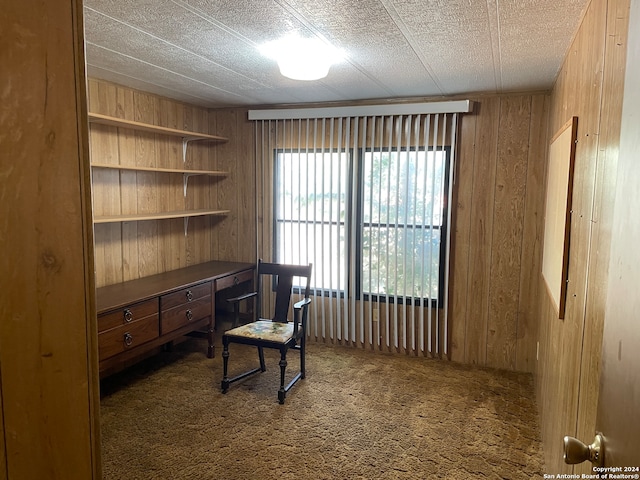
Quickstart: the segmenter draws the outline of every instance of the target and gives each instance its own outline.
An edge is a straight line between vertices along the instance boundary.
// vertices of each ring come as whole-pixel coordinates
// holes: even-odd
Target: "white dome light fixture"
[[[343,56],[339,50],[317,38],[302,38],[296,35],[290,35],[281,39],[269,42],[259,47],[262,54],[277,61],[281,74],[289,79],[308,81],[316,80],[326,77],[332,65],[342,60]]]

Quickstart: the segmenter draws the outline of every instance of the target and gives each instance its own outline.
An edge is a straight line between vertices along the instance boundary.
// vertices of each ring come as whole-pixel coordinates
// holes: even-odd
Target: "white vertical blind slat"
[[[401,344],[404,346],[405,342],[400,342],[402,334],[400,331],[398,307],[398,300],[397,277],[395,281],[396,288],[394,288],[393,300],[394,335],[394,347],[399,348]],[[394,204],[395,204],[394,221],[394,245],[397,245],[399,240],[399,224],[400,205],[399,190],[396,186]],[[395,125],[396,135],[395,151],[400,152],[402,147],[401,143],[402,134],[403,116],[399,115]],[[401,165],[399,159],[400,155],[396,155],[396,161],[394,183],[397,183],[400,177]],[[394,253],[393,258],[393,271],[398,272],[398,257]],[[394,252],[398,250],[394,247]]]
[[[314,172],[310,179],[312,186],[313,203],[312,204],[312,227],[311,229],[313,233],[311,237],[313,240],[312,262],[314,266],[314,278],[316,279],[321,278],[321,265],[318,265],[318,261],[317,254],[318,250],[316,242],[317,240],[317,207],[316,205],[317,197],[315,175],[315,166],[313,161],[310,161],[309,170]],[[322,325],[322,318],[321,314],[322,310],[322,304],[318,302],[313,302],[316,309],[315,315],[316,321],[315,336],[317,338],[321,337]],[[311,152],[315,158],[315,152],[317,152],[318,144],[317,138],[318,134],[318,119],[314,119],[313,122],[314,125],[312,131],[313,137],[312,141],[313,145]],[[314,295],[318,295],[317,285],[314,281]],[[319,299],[322,299],[321,294]]]
[[[429,238],[433,239],[433,231],[435,207],[436,174],[437,142],[440,119],[440,114],[434,115],[433,130],[433,141],[432,145],[433,159],[431,169],[432,172],[431,177],[432,181],[431,186],[430,219],[429,223],[430,227]],[[438,322],[438,309],[435,310],[435,317],[434,319],[433,308],[429,308],[429,319],[427,327],[428,329],[428,339],[427,343],[429,353],[433,353],[434,337],[433,339],[434,331],[433,324]],[[431,287],[434,281],[434,274],[433,269],[429,269],[429,299],[431,304]],[[429,252],[429,265],[433,265],[433,249],[430,245]],[[436,272],[436,280],[440,272]]]
[[[350,302],[351,324],[351,340],[354,344],[358,344],[357,327],[357,316],[356,303],[349,294]],[[355,292],[356,284],[356,259],[354,254],[350,251],[349,285],[349,289]],[[352,139],[353,143],[352,147],[354,152],[358,151],[359,128],[359,119],[355,118],[349,118],[353,123],[353,128]],[[356,191],[359,176],[360,164],[356,161],[353,166],[352,191]],[[350,228],[351,245],[356,245],[356,228]],[[356,222],[353,213],[357,207],[357,200],[352,206],[353,211],[351,216],[352,222]]]
[[[375,277],[376,295],[376,302],[374,306],[376,313],[377,322],[375,326],[376,347],[382,348],[382,325],[383,319],[380,318],[380,268],[377,268]],[[377,231],[375,247],[372,242],[372,250],[374,247],[378,253],[381,249],[381,234],[382,230],[381,225],[381,202],[377,201],[377,210],[375,213],[375,218],[378,226]],[[384,131],[383,126],[383,117],[376,117],[375,127],[379,144],[378,146],[379,156],[382,152]],[[376,180],[377,187],[376,198],[382,199],[382,169],[378,168],[378,176]],[[373,140],[372,144],[375,149],[375,143]]]
[[[296,123],[297,127],[295,130],[292,123],[292,139],[295,133],[297,133],[297,158],[296,163],[298,164],[296,168],[298,174],[293,191],[295,191],[296,196],[292,196],[292,202],[294,202],[296,213],[297,211],[297,223],[296,221],[297,231],[296,235],[297,241],[297,245],[295,250],[297,255],[294,259],[294,264],[307,264],[303,249],[306,250],[305,246],[302,241],[302,226],[301,203],[302,193],[300,189],[302,181],[302,169],[300,164],[301,152],[302,121],[300,118]],[[291,151],[294,151],[295,146],[291,145]]]
[[[425,351],[425,344],[424,340],[425,332],[424,324],[425,320],[425,308],[431,311],[431,295],[430,288],[425,283],[425,247],[424,244],[420,250],[419,260],[420,282],[420,291],[423,292],[423,298],[427,298],[427,302],[422,304],[419,313],[419,327],[420,351]],[[431,115],[425,115],[423,122],[423,139],[422,143],[425,149],[425,164],[423,170],[423,177],[422,181],[423,193],[427,193],[428,178],[429,138],[431,121]],[[421,204],[421,225],[423,229],[426,224],[427,204],[427,199]],[[424,231],[423,238],[428,238]],[[426,317],[429,319],[429,312]]]
[[[404,203],[403,222],[402,228],[404,232],[402,239],[404,255],[402,257],[402,283],[403,301],[402,303],[403,317],[402,323],[404,327],[403,342],[403,347],[412,351],[413,347],[411,343],[411,316],[410,318],[411,309],[407,303],[405,298],[408,286],[409,274],[410,266],[407,262],[407,253],[409,250],[409,240],[408,229],[410,208],[411,206],[408,197]],[[410,191],[411,177],[411,163],[410,159],[411,139],[411,125],[413,121],[413,115],[408,115],[405,121],[403,136],[405,141],[404,148],[405,170],[404,189],[405,193]]]
[[[328,320],[329,322],[329,335],[331,339],[335,338],[335,318],[333,314],[333,289],[333,261],[334,255],[333,248],[333,243],[329,241],[329,258],[330,258],[328,275],[331,288],[329,290],[329,294],[328,298],[329,306]],[[329,199],[333,199],[334,169],[334,148],[333,144],[334,138],[334,120],[332,117],[329,121]],[[329,200],[329,230],[328,235],[330,241],[334,223],[333,210],[333,202]]]
[[[344,286],[345,294],[343,298],[343,309],[344,317],[343,321],[344,333],[343,337],[346,343],[352,341],[351,326],[351,320],[354,316],[351,311],[351,303],[349,300],[349,287],[351,267],[351,256],[348,250],[345,250],[344,264],[346,269],[345,274],[345,280],[346,284]],[[352,121],[350,117],[344,118],[345,126],[345,137],[344,141],[345,149],[349,151],[351,144]],[[351,229],[351,217],[350,212],[353,210],[351,197],[347,202],[347,210],[345,213],[345,236]],[[350,163],[348,173],[353,176],[354,168],[354,162],[353,155],[349,154]],[[350,177],[348,176],[345,183],[348,184]]]
[[[365,323],[365,310],[364,287],[360,281],[360,288],[358,293],[358,297],[360,300],[360,309],[358,318],[360,334],[360,341],[363,345],[365,342],[365,333],[369,326],[368,318]],[[362,126],[361,130],[362,140],[357,146],[362,149],[363,153],[367,148],[367,123],[368,117],[362,117],[361,122],[362,122]],[[366,194],[363,190],[362,197],[359,199],[363,206],[364,204]],[[363,180],[366,170],[361,164]],[[365,228],[363,223],[361,228]]]
[[[419,148],[420,150],[420,127],[422,120],[422,115],[417,115],[413,125],[413,136],[414,142],[413,149],[415,161],[414,173],[412,177],[413,185],[412,212],[412,223],[417,223],[419,204],[424,204],[426,198],[419,199],[418,176],[420,161]],[[418,235],[418,228],[413,228],[412,240],[411,257],[412,261],[410,266],[411,272],[411,279],[412,291],[416,290],[415,285],[418,283],[417,272],[419,268],[414,260],[414,256],[417,251],[419,246]],[[417,310],[424,310],[421,306],[417,309],[415,300],[411,306],[410,321],[411,319],[412,351],[416,352],[419,344],[416,329],[416,314]]]
[[[342,256],[340,253],[342,246],[341,238],[340,234],[341,230],[340,224],[341,220],[340,210],[338,210],[337,218],[338,224],[336,231],[336,243],[339,249],[337,253],[340,257],[337,263],[337,280],[336,303],[336,337],[339,342],[344,338],[344,333],[342,325],[341,292],[345,286],[341,283],[342,277]],[[338,117],[337,128],[337,150],[339,157],[341,160],[340,164],[341,168],[338,169],[338,187],[337,198],[340,203],[343,194],[342,189],[342,151],[343,141],[342,137],[343,131],[343,119]]]
[[[390,272],[391,270],[389,261],[390,257],[390,232],[391,220],[389,207],[386,210],[386,228],[385,235],[386,239],[385,248],[385,272],[386,276],[385,283],[387,289],[391,283]],[[392,311],[390,301],[385,301],[386,315],[387,339],[387,348],[397,347],[397,343],[394,339],[392,343],[392,332],[396,336],[396,329],[392,325]],[[392,147],[394,124],[394,119],[391,115],[388,119],[388,129],[387,154],[390,159],[392,153]],[[392,163],[389,161],[386,174],[387,178],[387,194],[386,205],[389,205],[391,190],[391,173]]]
[[[321,170],[316,173],[321,179],[320,192],[317,191],[316,198],[320,197],[320,225],[324,225],[325,217],[324,199],[325,185],[325,177],[323,174],[323,169],[325,158],[326,118],[321,119],[320,149]],[[317,262],[321,280],[320,286],[321,324],[322,337],[326,338],[327,331],[326,326],[326,316],[325,309],[326,305],[325,298],[325,280],[326,274],[323,261]],[[322,226],[320,226],[319,239],[320,248],[316,250],[322,260],[324,252],[324,235],[322,231]],[[318,240],[318,236],[316,236],[316,243]]]

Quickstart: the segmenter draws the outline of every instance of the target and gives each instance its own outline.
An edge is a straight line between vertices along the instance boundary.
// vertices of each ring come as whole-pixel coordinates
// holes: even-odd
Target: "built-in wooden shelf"
[[[157,167],[151,167],[131,166],[107,164],[96,163],[91,163],[92,167],[121,170],[144,171],[153,172],[174,173],[190,175],[224,176],[226,176],[230,173],[224,171],[206,170],[184,169],[165,168]]]
[[[186,218],[200,216],[204,216],[227,215],[231,210],[198,209],[196,210],[187,210],[156,213],[134,214],[113,215],[105,216],[98,216],[94,217],[94,224],[105,223],[111,223],[135,221],[155,220],[179,218]]]
[[[226,142],[229,138],[201,133],[193,132],[171,128],[148,124],[135,121],[118,118],[95,113],[88,113],[89,122],[94,123],[143,131],[181,137],[185,142],[196,141],[209,141]]]
[[[193,141],[225,142],[229,140],[225,137],[165,127],[94,113],[89,113],[88,118],[90,123],[130,129],[134,130],[167,135],[180,138],[182,142],[182,161],[186,162],[187,145]],[[180,218],[184,218],[184,231],[186,237],[189,218],[200,216],[220,216],[228,214],[231,210],[207,209],[195,209],[193,210],[184,210],[155,213],[95,216],[93,220],[95,224],[116,223]],[[179,169],[171,168],[136,166],[118,165],[93,162],[91,167],[110,169],[183,174],[183,182],[184,194],[186,198],[188,178],[199,175],[227,177],[228,172],[209,170],[200,170],[183,168]]]

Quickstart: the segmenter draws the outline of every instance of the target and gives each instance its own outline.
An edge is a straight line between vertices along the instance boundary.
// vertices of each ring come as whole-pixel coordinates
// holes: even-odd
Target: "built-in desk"
[[[216,296],[226,290],[244,289],[249,290],[253,285],[255,265],[250,263],[213,261],[104,287],[97,288],[98,340],[100,377],[114,372],[139,357],[188,334],[204,335],[208,340],[208,357],[214,357],[214,347]]]

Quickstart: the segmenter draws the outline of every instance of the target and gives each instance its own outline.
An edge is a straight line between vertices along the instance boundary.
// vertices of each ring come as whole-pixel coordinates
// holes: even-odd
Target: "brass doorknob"
[[[594,442],[590,445],[586,445],[576,438],[569,436],[564,436],[564,460],[566,464],[577,464],[588,460],[593,464],[597,466],[604,466],[604,438],[599,432],[595,437]]]

